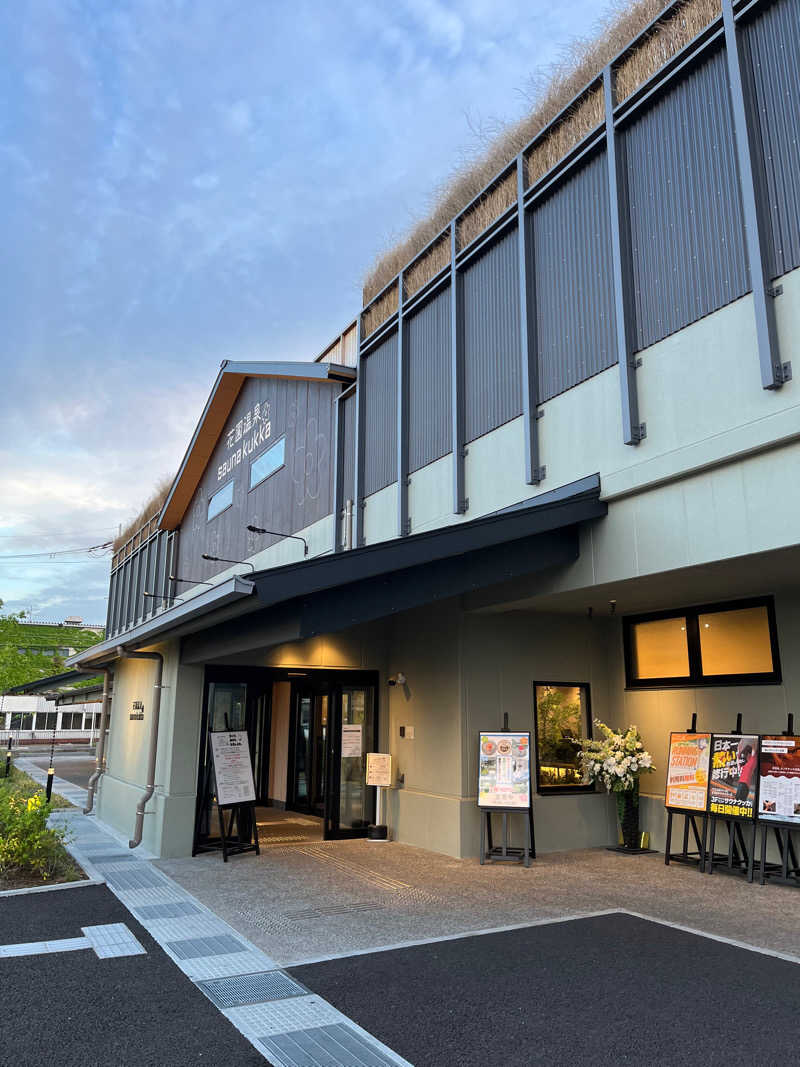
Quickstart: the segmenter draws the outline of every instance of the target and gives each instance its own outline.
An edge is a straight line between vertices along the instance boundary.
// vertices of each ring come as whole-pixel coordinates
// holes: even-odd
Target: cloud
[[[0,6],[6,92],[0,122],[0,228],[9,265],[0,292],[2,390],[0,394],[0,544],[58,547],[75,532],[94,544],[134,513],[159,477],[175,472],[222,359],[312,359],[356,315],[361,280],[375,252],[423,211],[431,191],[447,176],[464,147],[476,146],[464,115],[517,117],[524,104],[518,92],[536,65],[551,61],[574,27],[596,16],[595,3],[583,0],[559,8],[513,0],[501,6],[485,0],[402,0],[397,6],[361,0],[343,6],[300,0],[290,5],[249,3],[188,4],[143,0],[132,14],[115,5],[62,4],[40,0],[20,15],[15,5]],[[8,586],[18,600],[72,596],[84,617],[99,611],[104,563],[0,568],[0,597]]]

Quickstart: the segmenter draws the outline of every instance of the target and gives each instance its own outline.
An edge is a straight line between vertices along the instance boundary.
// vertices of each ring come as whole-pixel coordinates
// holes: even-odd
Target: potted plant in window
[[[617,732],[599,720],[593,720],[601,736],[576,742],[581,748],[579,757],[586,781],[603,784],[610,792],[616,794],[617,810],[625,851],[639,851],[639,779],[641,774],[653,771],[654,767],[650,753],[646,751],[640,735],[635,725],[631,725],[624,731]]]

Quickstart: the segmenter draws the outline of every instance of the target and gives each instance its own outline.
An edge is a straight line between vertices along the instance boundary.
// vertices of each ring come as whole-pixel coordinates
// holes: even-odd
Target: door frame
[[[376,791],[374,787],[364,787],[371,791],[368,795],[367,825],[359,828],[340,828],[339,823],[339,809],[341,782],[341,751],[342,689],[365,687],[373,690],[372,726],[373,744],[379,744],[379,671],[337,671],[331,690],[333,699],[329,701],[328,730],[329,744],[323,825],[323,840],[363,838],[367,836],[369,823],[374,823],[376,811]]]

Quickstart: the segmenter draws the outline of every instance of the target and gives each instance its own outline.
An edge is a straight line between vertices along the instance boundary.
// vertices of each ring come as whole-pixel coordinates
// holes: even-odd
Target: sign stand
[[[796,823],[778,823],[771,820],[762,822],[760,861],[760,885],[765,885],[768,880],[780,884],[796,886],[800,885],[800,869],[791,834],[800,829]],[[768,863],[766,858],[769,829],[773,830],[781,860],[780,864]]]
[[[702,831],[698,830],[696,819],[699,813],[682,809],[667,809],[667,824],[665,854],[665,864],[669,865],[671,861],[699,867],[700,871],[704,873],[706,858],[706,848],[708,829],[708,818],[706,814],[700,814],[702,821]],[[682,850],[675,853],[671,852],[673,820],[673,815],[683,816],[684,824]],[[698,851],[689,851],[689,832],[691,828]]]
[[[218,838],[210,838],[194,847],[193,853],[222,850],[224,863],[228,861],[228,856],[251,852],[260,855],[255,806],[255,789],[253,779],[248,736],[244,730],[227,730],[208,733],[210,759],[207,764],[207,773],[213,767],[220,834]]]
[[[502,731],[482,731],[479,735],[479,766],[478,805],[481,812],[480,863],[495,862],[521,862],[526,868],[530,867],[531,859],[536,857],[530,772],[531,736],[529,732],[509,731],[507,712],[503,718]],[[522,847],[509,846],[508,818],[509,814],[525,814],[525,841]],[[494,846],[492,816],[495,812],[502,815],[502,845]]]
[[[677,807],[667,807],[667,825],[665,851],[665,865],[676,862],[699,867],[700,872],[705,871],[708,818],[706,811]],[[681,815],[684,819],[682,849],[674,854],[671,850],[672,846],[673,815]],[[691,726],[684,732],[688,735],[697,735],[697,712],[692,714]],[[697,851],[689,851],[689,835],[691,829],[697,847]],[[702,818],[702,831],[698,829],[697,818]]]
[[[508,814],[520,814],[520,809],[483,809],[482,814],[480,850],[480,865],[493,862],[522,862],[526,868],[530,867],[531,860],[536,858],[532,804],[527,809],[525,844],[521,847],[509,847],[508,826]],[[502,844],[498,846],[493,845],[492,823],[491,818],[494,813],[502,814]]]
[[[713,874],[716,867],[726,873],[746,873],[748,884],[753,882],[758,825],[756,816],[757,812],[757,795],[755,796],[752,816],[741,817],[717,814],[709,810],[710,831],[709,854],[706,859],[709,875]],[[715,853],[717,824],[724,821],[728,834],[728,846],[727,855]],[[742,713],[738,713],[735,727],[731,732],[732,736],[742,736]],[[751,829],[749,847],[745,840],[742,823],[751,823]],[[709,808],[711,803],[711,794],[709,794]]]

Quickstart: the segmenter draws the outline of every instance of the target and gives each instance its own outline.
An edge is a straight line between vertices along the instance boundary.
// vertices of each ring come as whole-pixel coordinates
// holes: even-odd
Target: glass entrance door
[[[329,748],[330,768],[324,830],[326,838],[364,836],[375,815],[375,789],[366,785],[366,753],[374,750],[376,734],[376,714],[375,687],[371,685],[343,686],[336,689],[331,719]]]
[[[319,816],[323,816],[327,781],[329,693],[325,692],[315,692],[308,687],[294,686],[293,694],[292,736],[290,778],[291,785],[290,806],[295,809]]]

